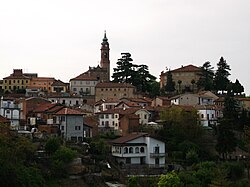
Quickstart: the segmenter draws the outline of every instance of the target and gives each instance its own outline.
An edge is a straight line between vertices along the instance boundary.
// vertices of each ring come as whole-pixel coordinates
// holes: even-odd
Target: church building
[[[95,95],[95,87],[97,83],[102,82],[109,82],[110,80],[110,65],[109,52],[110,50],[108,40],[105,31],[104,36],[104,37],[101,44],[101,59],[100,63],[101,64],[96,67],[89,67],[89,70],[81,74],[74,78],[70,79],[70,89],[71,93],[82,95]]]

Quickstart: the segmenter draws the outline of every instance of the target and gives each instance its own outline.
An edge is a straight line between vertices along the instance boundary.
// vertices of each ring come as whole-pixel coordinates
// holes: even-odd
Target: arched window
[[[124,154],[128,153],[128,148],[126,146],[124,149]]]
[[[129,153],[133,153],[133,147],[130,147],[129,149]]]
[[[141,147],[140,150],[141,153],[144,153],[144,147]]]
[[[139,147],[136,147],[135,149],[135,153],[139,153]]]

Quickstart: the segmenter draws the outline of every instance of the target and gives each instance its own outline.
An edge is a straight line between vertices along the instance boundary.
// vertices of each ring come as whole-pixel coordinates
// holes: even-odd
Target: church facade
[[[110,80],[110,63],[109,54],[110,50],[108,40],[105,31],[104,36],[104,37],[101,44],[101,57],[100,64],[96,67],[89,67],[89,70],[81,74],[74,78],[70,79],[70,89],[71,93],[81,95],[90,96],[94,96],[95,94],[95,87],[97,83],[102,82],[109,82]]]

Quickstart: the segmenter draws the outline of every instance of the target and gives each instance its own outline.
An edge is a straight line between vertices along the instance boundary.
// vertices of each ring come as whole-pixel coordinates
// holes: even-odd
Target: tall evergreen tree
[[[197,86],[200,91],[202,89],[207,90],[212,90],[213,88],[213,77],[214,75],[213,68],[210,63],[209,61],[208,61],[204,63],[202,67],[201,66],[202,71],[200,75],[200,78],[197,83]]]
[[[138,91],[144,92],[148,93],[150,90],[150,86],[156,79],[156,77],[150,74],[147,65],[138,65],[136,71],[135,75],[133,76],[132,77],[132,81],[131,83],[135,86],[136,86]]]
[[[175,82],[173,80],[171,71],[169,70],[167,73],[167,80],[165,88],[165,91],[168,93],[174,92],[175,90]]]
[[[227,90],[227,87],[230,82],[228,78],[229,74],[230,75],[229,71],[231,70],[229,65],[226,62],[223,57],[221,57],[219,62],[217,64],[217,70],[215,74],[214,81],[214,86],[216,91],[222,91],[222,93]]]
[[[118,59],[117,66],[117,68],[114,68],[114,72],[112,78],[113,78],[113,82],[126,83],[131,83],[131,78],[132,80],[133,75],[135,75],[135,71],[134,69],[136,68],[134,64],[131,63],[133,60],[130,53],[121,53],[122,57],[123,58]]]
[[[148,68],[148,66],[143,64],[141,65],[137,65],[132,63],[133,60],[130,53],[122,53],[122,58],[118,59],[117,66],[117,68],[114,68],[114,72],[112,78],[113,78],[113,82],[124,83],[129,83],[133,85],[137,88],[138,91],[143,92],[148,94],[151,90],[151,84],[155,82],[156,78],[156,77],[150,74]]]
[[[238,95],[244,92],[244,88],[241,84],[237,78],[234,84],[233,82],[233,88],[232,88],[234,93]]]

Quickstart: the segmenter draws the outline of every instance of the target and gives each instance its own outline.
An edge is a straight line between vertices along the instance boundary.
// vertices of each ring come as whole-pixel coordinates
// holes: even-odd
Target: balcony
[[[152,158],[159,157],[165,157],[166,153],[150,153],[150,157]]]

